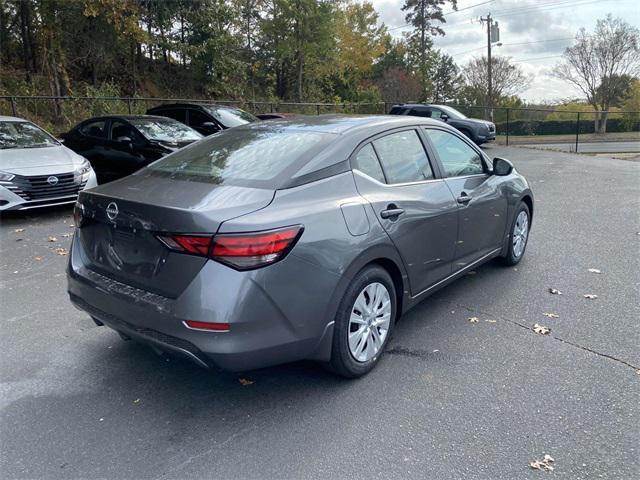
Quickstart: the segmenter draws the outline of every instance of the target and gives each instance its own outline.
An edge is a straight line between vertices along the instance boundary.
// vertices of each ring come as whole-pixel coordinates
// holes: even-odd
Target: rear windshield
[[[157,161],[140,171],[178,179],[263,188],[276,188],[329,143],[336,136],[333,134],[309,131],[297,131],[280,129],[244,128],[227,130],[207,138]]]

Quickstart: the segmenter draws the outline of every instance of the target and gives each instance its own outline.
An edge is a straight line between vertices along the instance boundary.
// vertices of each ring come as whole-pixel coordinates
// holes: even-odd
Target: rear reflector
[[[206,322],[190,320],[182,321],[187,327],[192,329],[213,331],[224,332],[228,332],[230,329],[230,323],[222,323]]]
[[[170,249],[178,252],[208,257],[238,270],[250,270],[271,264],[285,257],[287,253],[291,250],[302,233],[303,227],[299,225],[272,230],[247,233],[208,235],[181,235],[177,234],[157,235],[158,239]]]

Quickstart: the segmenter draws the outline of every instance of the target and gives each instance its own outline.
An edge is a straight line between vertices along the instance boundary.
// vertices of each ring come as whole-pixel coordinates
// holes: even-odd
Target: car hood
[[[489,126],[493,125],[493,122],[488,121],[483,119],[469,118],[464,119],[467,121],[479,123]]]
[[[78,155],[63,145],[38,148],[16,148],[0,150],[0,171],[24,176],[53,174],[70,172],[76,169],[84,162],[84,158]]]

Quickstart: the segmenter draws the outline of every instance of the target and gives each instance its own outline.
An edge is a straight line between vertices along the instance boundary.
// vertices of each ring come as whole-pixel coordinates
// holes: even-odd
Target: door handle
[[[400,208],[398,208],[394,205],[389,205],[387,209],[380,212],[380,214],[381,218],[386,219],[390,219],[394,220],[395,219],[400,215],[404,213],[404,209]]]
[[[469,196],[464,193],[456,199],[459,204],[467,205],[472,199],[473,198]]]

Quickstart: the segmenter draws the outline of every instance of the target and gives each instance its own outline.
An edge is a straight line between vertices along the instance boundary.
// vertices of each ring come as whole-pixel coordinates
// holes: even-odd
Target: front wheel
[[[341,302],[336,316],[330,366],[335,373],[350,378],[360,377],[374,368],[386,346],[394,324],[396,313],[396,296],[394,284],[389,274],[381,267],[372,265],[364,269],[354,277]]]
[[[518,264],[524,255],[529,235],[530,217],[530,212],[528,207],[523,201],[520,205],[516,213],[508,239],[508,249],[506,255],[500,258],[505,265],[512,266]]]

